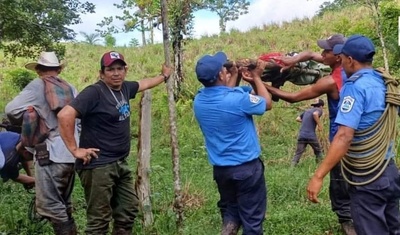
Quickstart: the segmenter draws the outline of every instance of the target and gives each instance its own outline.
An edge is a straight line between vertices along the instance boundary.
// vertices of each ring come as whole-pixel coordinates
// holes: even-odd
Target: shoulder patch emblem
[[[255,104],[258,103],[259,103],[260,99],[260,97],[250,94],[249,93],[250,102]]]
[[[350,96],[346,96],[346,98],[345,96],[341,105],[340,110],[342,113],[346,113],[350,112],[353,106],[355,99]]]

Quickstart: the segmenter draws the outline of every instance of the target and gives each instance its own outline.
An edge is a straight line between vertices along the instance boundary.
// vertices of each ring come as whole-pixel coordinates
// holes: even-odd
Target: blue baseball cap
[[[196,65],[196,73],[197,77],[200,82],[212,83],[216,81],[218,77],[218,75],[221,70],[223,66],[227,61],[227,57],[225,53],[223,52],[217,52],[216,54],[212,56],[210,55],[206,55],[199,59]]]
[[[349,37],[345,43],[343,44],[335,45],[333,49],[333,53],[337,55],[338,54],[344,54],[348,56],[350,56],[354,59],[359,62],[371,62],[373,61],[373,57],[375,53],[375,48],[373,43],[369,38],[362,35],[354,35],[350,37]]]

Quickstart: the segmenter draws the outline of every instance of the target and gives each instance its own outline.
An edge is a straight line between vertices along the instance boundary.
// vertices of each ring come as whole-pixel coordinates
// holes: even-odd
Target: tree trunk
[[[389,68],[389,63],[387,53],[387,49],[385,43],[384,36],[382,32],[381,19],[378,7],[379,7],[378,4],[379,3],[374,2],[370,3],[376,20],[375,19],[377,33],[382,47],[382,51],[384,63],[385,70],[390,73]]]
[[[179,153],[177,133],[176,112],[176,108],[175,104],[173,87],[174,85],[174,75],[167,82],[168,103],[169,111],[170,133],[171,139],[172,157],[173,165],[174,189],[174,210],[176,214],[177,218],[176,222],[178,233],[181,234],[183,233],[183,209],[181,191]],[[167,0],[161,0],[161,8],[162,24],[163,40],[165,59],[165,63],[169,66],[171,66],[170,60],[169,41],[168,11]]]
[[[183,81],[183,66],[182,61],[183,55],[182,44],[182,40],[178,39],[175,39],[177,40],[173,42],[174,54],[174,66],[175,70],[174,89],[174,97],[176,101],[179,97],[181,90],[181,85]]]
[[[150,41],[153,46],[154,43],[154,31],[153,22],[155,21],[151,20],[149,21],[150,35]]]
[[[142,44],[144,47],[147,43],[146,42],[146,38],[145,31],[146,31],[145,29],[144,20],[141,20],[140,23],[141,27],[141,31],[140,29],[142,36]]]
[[[150,170],[151,146],[151,90],[147,90],[143,92],[140,103],[139,122],[140,123],[139,130],[138,153],[135,188],[140,202],[141,209],[143,213],[143,218],[145,227],[150,227],[153,223],[153,217],[150,196],[151,195],[149,174]]]
[[[219,25],[221,33],[225,33],[226,31],[226,25],[224,21],[224,18],[222,17],[220,17],[219,21]]]

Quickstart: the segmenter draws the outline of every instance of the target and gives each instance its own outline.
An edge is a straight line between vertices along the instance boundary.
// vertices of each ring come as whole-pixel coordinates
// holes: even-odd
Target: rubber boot
[[[51,223],[53,227],[55,235],[77,235],[77,228],[74,219],[71,219],[65,222],[53,222]]]
[[[222,230],[221,235],[237,235],[238,233],[239,228],[238,224],[237,224],[233,222],[226,222],[228,223],[224,223],[223,226]]]
[[[113,227],[112,234],[113,235],[132,235],[132,229],[129,229],[117,227]]]
[[[355,232],[354,226],[352,221],[348,221],[341,223],[341,227],[343,234],[348,235],[357,235],[356,230]]]

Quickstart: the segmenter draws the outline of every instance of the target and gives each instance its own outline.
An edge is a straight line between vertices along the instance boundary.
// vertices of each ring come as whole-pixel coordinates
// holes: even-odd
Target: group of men
[[[262,223],[265,217],[267,192],[264,181],[263,164],[260,158],[260,147],[253,120],[251,115],[261,115],[272,107],[270,95],[292,103],[315,98],[327,94],[330,121],[329,136],[331,143],[327,154],[310,180],[307,189],[308,200],[317,203],[324,176],[330,173],[329,193],[333,210],[337,215],[344,233],[350,235],[400,234],[399,200],[400,196],[400,177],[394,161],[394,139],[386,138],[382,144],[385,151],[377,153],[378,146],[371,146],[364,148],[375,133],[384,133],[383,129],[370,130],[378,121],[388,125],[397,117],[381,118],[386,108],[386,85],[381,73],[374,71],[372,64],[375,48],[371,40],[363,35],[353,35],[347,39],[342,34],[336,34],[316,42],[323,53],[303,52],[293,57],[281,58],[285,65],[282,69],[287,69],[302,61],[311,60],[324,63],[332,68],[331,74],[320,79],[314,84],[292,93],[284,91],[261,82],[261,76],[266,64],[259,60],[255,69],[241,67],[237,70],[236,66],[223,66],[227,62],[225,53],[219,52],[213,56],[207,54],[197,62],[196,69],[197,78],[204,86],[194,98],[194,113],[204,137],[209,160],[213,168],[214,176],[220,196],[218,204],[223,222],[222,235],[237,234],[241,226],[244,234],[263,234]],[[372,158],[386,164],[375,165],[371,164],[369,170],[354,164],[342,167],[340,159],[366,159],[363,163]],[[235,86],[239,72],[252,87],[239,87]],[[305,145],[301,145],[293,160],[296,165]],[[318,162],[322,154],[316,146],[315,151]],[[321,111],[314,110],[308,115],[320,116]],[[323,106],[323,102],[318,101],[319,106]]]
[[[342,35],[336,34],[326,39],[316,41],[323,53],[303,52],[296,56],[282,59],[288,68],[301,61],[314,60],[330,66],[332,70],[331,74],[296,92],[286,92],[263,83],[261,77],[266,65],[266,61],[258,60],[255,68],[227,66],[227,55],[222,52],[201,57],[197,62],[195,70],[197,78],[203,85],[194,99],[194,114],[204,136],[206,149],[220,197],[217,205],[222,215],[222,235],[237,234],[241,227],[244,235],[263,234],[263,224],[267,207],[267,192],[260,144],[252,115],[262,115],[272,108],[271,94],[289,102],[297,102],[327,95],[330,121],[329,134],[331,145],[324,160],[320,151],[316,151],[317,160],[321,162],[307,186],[308,200],[318,202],[317,196],[322,186],[323,178],[330,172],[330,183],[329,192],[333,210],[337,215],[345,234],[400,234],[399,198],[400,194],[400,178],[393,160],[393,140],[389,140],[382,161],[388,163],[380,167],[382,171],[375,180],[366,184],[347,184],[342,173],[347,174],[352,181],[363,182],[371,179],[372,175],[360,176],[341,170],[340,160],[344,157],[362,158],[374,151],[362,152],[348,156],[347,152],[354,144],[363,145],[358,134],[378,121],[385,109],[385,99],[386,87],[381,75],[373,70],[372,63],[375,49],[370,39],[356,34],[347,39]],[[160,75],[138,81],[125,81],[128,67],[122,54],[112,51],[104,54],[100,61],[99,81],[85,88],[67,105],[58,112],[51,111],[44,95],[44,79],[49,76],[58,77],[64,67],[53,52],[43,52],[37,62],[27,64],[26,68],[36,71],[39,77],[30,83],[6,107],[6,113],[11,120],[20,120],[27,107],[34,107],[50,131],[45,143],[48,160],[35,165],[35,187],[37,198],[36,204],[38,212],[50,221],[56,234],[78,234],[72,214],[71,197],[74,181],[75,169],[80,178],[87,206],[87,219],[86,234],[107,234],[110,223],[113,219],[113,234],[132,234],[133,224],[138,212],[138,198],[133,186],[133,177],[127,163],[130,147],[130,109],[129,100],[135,98],[137,93],[154,87],[168,79],[172,70],[163,64]],[[236,86],[239,75],[252,86]],[[308,115],[320,117],[323,111],[316,109]],[[324,103],[318,99],[316,108],[320,109]],[[37,157],[39,149],[32,153]],[[19,142],[19,137],[14,137],[15,142]],[[359,170],[355,164],[353,170]],[[6,165],[0,161],[0,166]]]
[[[35,184],[36,200],[36,207],[39,214],[50,221],[56,235],[77,235],[77,229],[72,213],[71,196],[75,180],[75,169],[78,174],[83,187],[87,206],[87,219],[86,234],[101,235],[108,233],[110,221],[114,219],[112,235],[118,235],[132,234],[133,224],[138,212],[138,198],[134,189],[132,173],[128,166],[126,159],[130,151],[130,107],[129,100],[135,98],[137,93],[154,87],[166,81],[171,73],[171,69],[163,64],[160,75],[138,81],[125,81],[128,68],[123,55],[114,51],[104,53],[100,60],[99,81],[87,87],[78,94],[72,85],[68,84],[76,97],[60,111],[52,111],[45,93],[46,79],[51,78],[62,80],[59,75],[64,67],[54,52],[42,52],[37,62],[27,63],[25,67],[34,71],[38,74],[38,78],[29,83],[12,101],[7,104],[5,110],[8,117],[12,122],[21,124],[24,114],[32,107],[44,122],[49,131],[48,136],[44,141],[29,149],[35,157],[35,179],[8,174],[8,168],[1,168],[2,178],[8,177],[20,182]],[[9,132],[0,132],[0,145],[4,153],[20,151],[25,148],[21,144],[21,135]],[[8,162],[4,163],[0,162],[0,166],[7,166]],[[15,161],[20,160],[16,156]],[[36,146],[45,146],[40,148]]]

